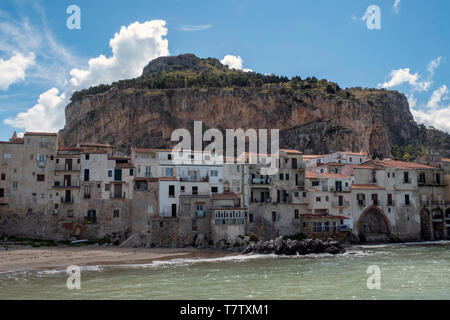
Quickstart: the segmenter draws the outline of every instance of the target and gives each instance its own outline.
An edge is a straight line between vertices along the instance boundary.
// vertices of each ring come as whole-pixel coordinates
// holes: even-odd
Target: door
[[[71,192],[70,190],[66,190],[65,193],[65,202],[71,202]]]
[[[342,192],[342,181],[335,181],[335,186],[336,192]]]
[[[65,162],[65,170],[72,170],[72,159],[66,159]]]
[[[2,187],[0,190],[0,198],[3,198],[4,196],[4,190]]]
[[[172,204],[172,208],[171,206],[172,212],[172,217],[176,217],[176,204]]]
[[[115,184],[114,187],[114,197],[117,198],[122,198],[122,184]]]
[[[339,206],[342,206],[343,204],[343,197],[341,194],[338,198]]]
[[[292,158],[292,167],[293,169],[297,169],[297,159],[296,158]]]
[[[122,170],[120,169],[115,169],[114,174],[114,180],[117,181],[122,181]]]
[[[64,186],[71,186],[71,175],[64,175]]]

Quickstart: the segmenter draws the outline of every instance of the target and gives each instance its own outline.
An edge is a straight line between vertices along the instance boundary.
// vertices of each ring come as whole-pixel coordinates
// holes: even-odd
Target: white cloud
[[[37,104],[25,112],[19,113],[16,117],[7,119],[3,123],[29,131],[57,131],[63,127],[65,122],[64,109],[73,90],[79,90],[99,84],[108,84],[114,81],[140,76],[144,67],[152,60],[160,56],[169,56],[168,40],[163,38],[167,33],[164,20],[153,20],[142,23],[136,22],[126,27],[124,25],[109,42],[112,49],[112,56],[107,58],[103,55],[89,60],[88,69],[74,69],[70,71],[71,78],[64,93],[60,94],[58,88],[53,88],[40,95],[39,99]]]
[[[14,119],[7,119],[3,122],[16,128],[24,129],[27,131],[33,131],[56,132],[60,129],[64,123],[64,108],[68,101],[64,93],[60,95],[58,89],[52,88],[39,96],[38,103],[31,108],[24,112],[19,113]]]
[[[400,8],[399,8],[401,0],[395,0],[395,1],[393,5],[393,9],[394,13],[399,13]]]
[[[14,83],[25,80],[25,73],[27,69],[35,64],[35,54],[32,52],[25,56],[19,52],[7,60],[0,59],[0,90],[8,90],[9,86]]]
[[[428,112],[424,112],[424,111],[411,108],[411,112],[417,122],[422,123],[429,126],[433,126],[434,128],[442,130],[450,133],[450,106],[439,109],[435,109]]]
[[[115,34],[113,39],[109,40],[113,55],[107,59],[103,54],[97,57],[89,60],[89,65],[88,69],[73,69],[69,72],[72,77],[70,80],[70,84],[77,89],[84,88],[100,84],[108,84],[118,80],[132,78],[140,76],[144,67],[152,60],[158,57],[169,55],[168,44],[168,40],[163,38],[167,33],[164,20],[153,20],[142,23],[136,22],[129,25],[128,27],[122,26],[120,32]]]
[[[429,72],[430,76],[433,76],[434,74],[435,69],[439,66],[442,59],[442,57],[438,57],[430,62],[428,66],[427,71]]]
[[[234,69],[241,70],[245,72],[252,72],[252,70],[251,69],[243,68],[243,61],[241,57],[239,56],[227,55],[220,61],[223,65],[227,65],[229,68]]]
[[[417,104],[417,99],[415,98],[413,93],[410,94],[406,94],[406,98],[407,97],[410,108],[414,108]]]
[[[410,69],[408,68],[402,68],[404,69],[392,70],[390,74],[391,79],[386,82],[378,84],[379,87],[386,88],[391,88],[402,84],[407,83],[412,86],[414,90],[421,91],[425,91],[429,89],[432,84],[432,81],[419,81],[419,74],[417,73],[411,74]]]
[[[449,93],[448,89],[446,85],[443,85],[438,89],[433,92],[430,99],[427,104],[427,107],[432,109],[436,109],[440,107],[440,104],[442,100],[447,100],[448,98],[447,94]]]
[[[213,26],[211,25],[184,25],[180,27],[180,30],[185,31],[199,31],[211,28]]]

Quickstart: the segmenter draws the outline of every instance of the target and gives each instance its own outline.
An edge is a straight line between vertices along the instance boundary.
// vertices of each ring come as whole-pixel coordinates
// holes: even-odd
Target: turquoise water
[[[450,299],[450,243],[428,245],[393,245],[354,247],[348,248],[348,253],[339,256],[321,255],[294,257],[254,256],[242,256],[213,259],[187,260],[180,259],[143,265],[96,267],[85,267],[81,273],[81,290],[68,290],[66,286],[67,275],[64,270],[59,270],[0,273],[0,299]],[[367,289],[367,268],[372,265],[378,265],[381,271],[381,289]]]

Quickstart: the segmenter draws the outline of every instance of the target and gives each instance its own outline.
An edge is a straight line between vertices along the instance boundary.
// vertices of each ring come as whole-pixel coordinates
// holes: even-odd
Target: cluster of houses
[[[0,142],[0,235],[52,240],[99,239],[121,234],[135,245],[184,246],[194,244],[199,235],[212,245],[225,241],[231,245],[252,234],[263,240],[302,233],[311,238],[334,238],[344,241],[406,241],[450,239],[450,159],[425,158],[418,163],[389,160],[370,160],[365,152],[337,152],[326,155],[303,155],[300,151],[280,149],[276,174],[266,176],[261,169],[264,165],[248,161],[251,154],[245,153],[245,161],[218,161],[216,154],[198,151],[184,153],[185,159],[181,162],[174,161],[172,150],[132,148],[130,154],[120,154],[112,145],[95,143],[81,143],[75,147],[61,146],[57,133],[26,133],[21,139],[15,135],[8,141]]]

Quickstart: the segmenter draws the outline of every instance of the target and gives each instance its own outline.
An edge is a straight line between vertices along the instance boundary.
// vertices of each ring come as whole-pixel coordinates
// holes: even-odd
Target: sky
[[[342,1],[320,0],[313,1],[299,0],[239,0],[216,1],[210,0],[175,1],[135,0],[128,1],[42,0],[3,0],[0,4],[0,140],[8,140],[13,132],[38,131],[56,132],[64,126],[65,119],[64,110],[73,92],[96,85],[139,76],[150,60],[162,56],[193,53],[202,58],[215,57],[232,68],[287,76],[314,77],[336,82],[343,88],[356,86],[397,90],[407,96],[413,116],[417,122],[450,132],[450,18],[450,0],[423,1],[417,0],[350,0]]]

